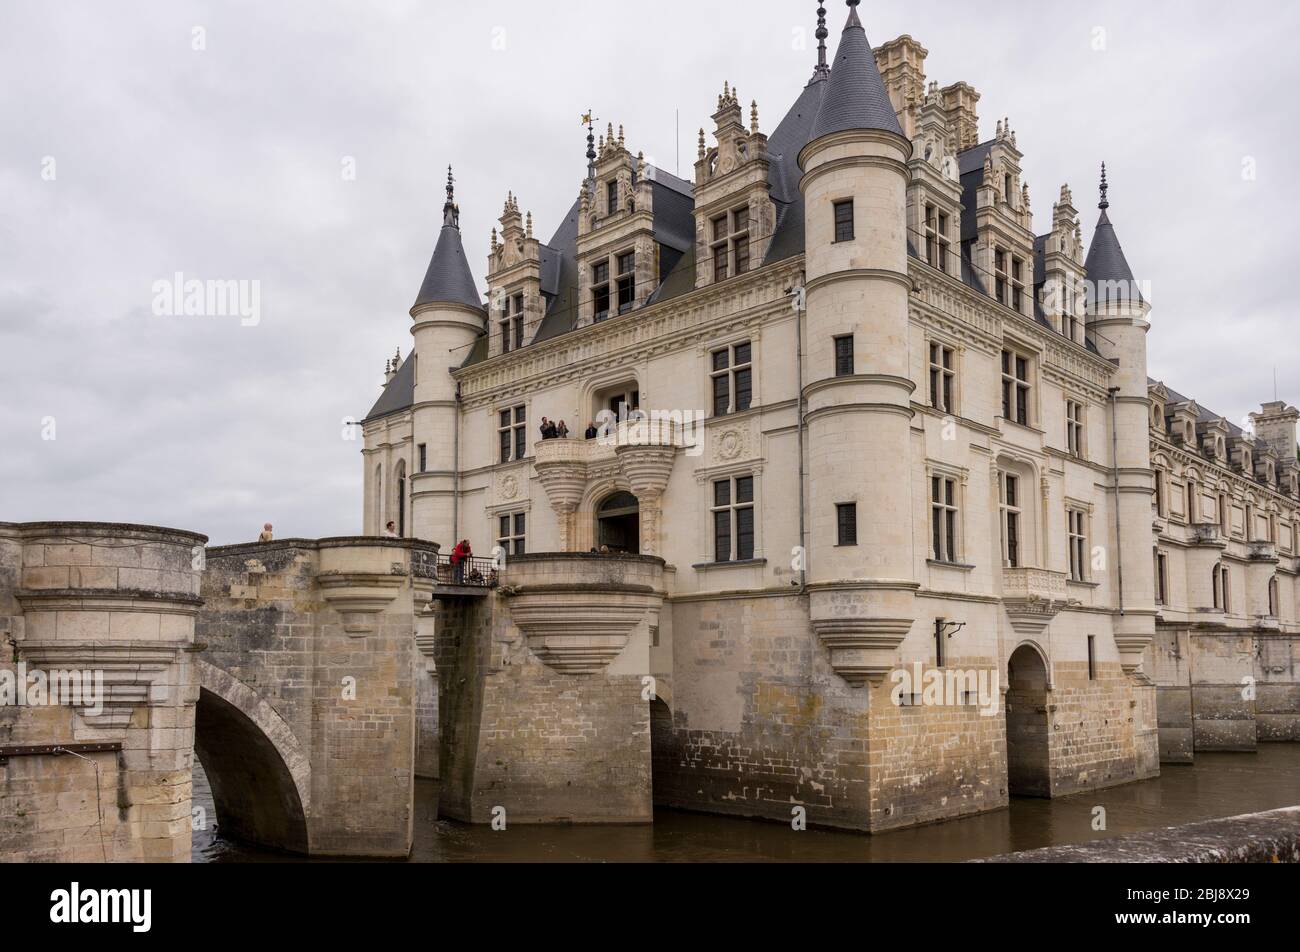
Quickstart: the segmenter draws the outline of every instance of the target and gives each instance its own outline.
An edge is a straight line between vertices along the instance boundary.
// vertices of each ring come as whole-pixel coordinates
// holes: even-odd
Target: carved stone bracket
[[[870,683],[879,684],[895,666],[898,650],[914,623],[912,619],[829,618],[812,621],[813,627],[823,645],[829,650],[831,665],[835,672],[856,689]]]
[[[322,573],[316,579],[326,602],[342,616],[344,632],[357,637],[373,633],[377,627],[377,617],[394,601],[405,582],[405,578],[401,576],[338,572],[334,573]]]

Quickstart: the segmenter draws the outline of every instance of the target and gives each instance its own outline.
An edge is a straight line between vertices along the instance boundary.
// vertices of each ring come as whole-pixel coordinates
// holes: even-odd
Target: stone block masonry
[[[12,862],[189,862],[192,751],[197,684],[192,645],[204,536],[179,531],[136,526],[75,523],[0,524],[0,670],[12,677],[20,670],[89,672],[103,684],[98,703],[67,703],[0,706],[0,746],[17,752],[0,760],[0,858]],[[50,747],[86,751],[82,753],[29,753]]]

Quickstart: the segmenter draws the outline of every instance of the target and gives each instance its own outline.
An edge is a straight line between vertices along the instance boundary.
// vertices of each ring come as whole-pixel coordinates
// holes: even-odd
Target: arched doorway
[[[673,781],[678,772],[679,755],[671,710],[666,702],[656,696],[650,703],[650,718],[653,802],[657,806],[671,805],[673,798]]]
[[[640,554],[640,532],[639,503],[636,497],[626,492],[619,492],[606,498],[597,509],[596,544],[598,548],[607,547],[613,553]]]
[[[1030,645],[1022,645],[1011,657],[1008,667],[1008,691],[1005,704],[1007,745],[1008,791],[1010,795],[1028,797],[1051,797],[1049,746],[1050,741],[1047,694],[1048,682],[1046,665],[1040,653]]]

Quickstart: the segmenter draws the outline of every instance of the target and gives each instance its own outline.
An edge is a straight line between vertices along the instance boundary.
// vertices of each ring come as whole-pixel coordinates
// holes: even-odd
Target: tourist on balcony
[[[569,439],[569,430],[565,421],[561,420],[556,427],[557,433],[557,437],[560,439]]]
[[[468,540],[462,540],[455,547],[450,558],[453,568],[456,583],[460,584],[464,582],[465,566],[466,562],[472,557],[472,549]]]
[[[594,421],[590,422],[585,434],[585,439],[589,441],[596,439],[599,435],[599,431]]]
[[[398,538],[397,526],[395,522],[391,521],[387,523],[384,533],[384,538]]]
[[[558,435],[556,424],[543,416],[540,428],[541,435],[543,440],[557,439]]]

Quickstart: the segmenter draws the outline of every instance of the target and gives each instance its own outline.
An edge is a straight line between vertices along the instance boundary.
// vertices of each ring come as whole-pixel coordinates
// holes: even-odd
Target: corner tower
[[[810,474],[808,564],[811,621],[837,672],[855,687],[882,680],[895,663],[897,650],[914,623],[914,597],[909,450],[913,385],[908,368],[908,305],[911,283],[907,270],[906,195],[911,144],[904,135],[857,12],[858,0],[847,0],[850,11],[809,141],[799,155],[805,204],[806,290],[805,396]],[[852,518],[856,506],[856,544],[841,536],[841,522]]]
[[[1112,408],[1115,437],[1115,505],[1117,509],[1118,558],[1110,560],[1117,570],[1121,612],[1115,623],[1115,639],[1125,671],[1131,675],[1139,674],[1146,649],[1153,643],[1155,632],[1155,588],[1150,525],[1154,478],[1150,457],[1150,400],[1147,370],[1147,340],[1150,306],[1142,295],[1108,215],[1108,186],[1104,164],[1101,175],[1100,218],[1085,263],[1088,310],[1088,336],[1102,355],[1117,365],[1112,384]]]
[[[438,542],[446,548],[455,543],[458,530],[455,490],[458,438],[457,384],[450,374],[464,362],[471,348],[486,329],[486,313],[464,252],[459,225],[459,210],[454,198],[454,179],[449,166],[443,224],[431,262],[411,314],[413,322],[415,377],[413,412],[413,445],[425,447],[425,466],[420,466],[418,449],[411,477],[412,530],[414,537]]]

